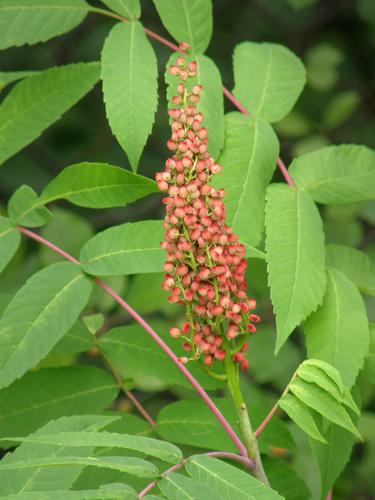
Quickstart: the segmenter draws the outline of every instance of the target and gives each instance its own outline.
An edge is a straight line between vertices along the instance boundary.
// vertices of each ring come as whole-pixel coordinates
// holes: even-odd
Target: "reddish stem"
[[[332,490],[331,490],[327,493],[326,500],[332,500],[333,496],[332,498]]]
[[[261,433],[272,418],[276,412],[278,408],[278,401],[272,408],[268,414],[260,425],[254,433],[255,437],[258,438]]]
[[[196,390],[214,414],[217,419],[221,424],[243,457],[248,457],[247,450],[229,423],[210,397],[199,383],[186,367],[181,363],[176,355],[164,341],[140,315],[128,304],[108,285],[99,278],[94,277],[97,284],[107,293],[125,310],[148,332],[176,365]],[[33,232],[23,227],[18,226],[19,230],[24,234],[39,242],[62,256],[73,263],[80,265],[79,261],[60,248],[44,238]]]
[[[131,391],[125,391],[126,396],[131,400],[138,410],[143,416],[150,424],[150,425],[154,428],[158,427],[156,422],[149,414],[145,409],[138,399],[137,399]]]
[[[254,461],[248,458],[229,452],[220,451],[211,452],[205,453],[205,455],[220,458],[226,458],[231,459],[240,463],[251,471],[252,471],[257,467]],[[154,480],[145,487],[138,495],[138,499],[142,499],[147,494],[157,485],[157,480]],[[176,464],[165,471],[161,474],[161,477],[174,472],[184,467],[186,463],[189,459],[185,459],[180,464]]]
[[[279,157],[277,161],[278,166],[284,177],[289,186],[294,187],[295,187],[295,185],[294,181],[289,173],[287,168],[281,158]]]
[[[241,113],[247,116],[251,115],[250,114],[250,113],[246,108],[246,107],[242,105],[242,103],[225,87],[223,87],[223,92],[224,94]]]

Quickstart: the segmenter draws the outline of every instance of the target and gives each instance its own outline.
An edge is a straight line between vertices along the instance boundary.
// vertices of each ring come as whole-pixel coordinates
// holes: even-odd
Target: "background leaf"
[[[35,139],[47,128],[58,119],[93,87],[99,78],[99,63],[84,63],[70,64],[45,70],[18,83],[5,98],[0,107],[0,164],[12,156]]]
[[[142,221],[134,223],[128,223],[112,227],[99,233],[86,243],[81,251],[80,258],[83,270],[90,274],[106,276],[110,275],[129,274],[153,272],[159,272],[162,268],[163,263],[165,259],[165,252],[159,247],[165,234],[160,221]]]
[[[103,91],[107,117],[113,133],[125,151],[133,170],[137,170],[139,160],[148,137],[151,131],[157,106],[157,62],[153,49],[144,32],[143,26],[137,20],[125,23],[119,23],[113,27],[104,44],[102,55],[102,69]]]
[[[95,413],[105,409],[115,398],[118,392],[117,384],[109,374],[101,369],[87,365],[74,366],[57,368],[49,368],[29,373],[6,388],[0,391],[0,436],[24,436],[34,431],[51,420],[64,416]]]
[[[375,183],[375,152],[364,146],[345,144],[343,145],[326,147],[313,152],[302,155],[294,160],[290,167],[290,173],[298,187],[302,188],[309,192],[313,199],[318,202],[332,205],[370,200],[375,198],[373,187]]]
[[[28,0],[0,0],[0,49],[4,49],[12,46],[20,46],[26,44],[32,45],[38,42],[42,42],[71,30],[81,23],[85,17],[88,11],[88,6],[86,2],[82,0],[60,0],[57,2],[53,0],[39,0],[35,2]]]
[[[203,53],[208,47],[212,34],[212,4],[211,0],[175,0],[171,2],[168,0],[153,0],[156,8],[164,26],[171,35],[175,38],[177,42],[185,42],[189,43],[192,54]]]
[[[22,185],[17,189],[8,202],[7,209],[9,216],[16,222],[27,227],[37,227],[45,224],[51,220],[52,216],[51,212],[42,205],[36,206],[37,204],[38,196],[32,188],[26,185]]]
[[[0,387],[5,387],[25,373],[30,368],[34,367],[52,348],[62,336],[72,325],[87,302],[92,288],[90,280],[81,273],[78,266],[68,262],[56,264],[40,271],[31,277],[11,301],[0,320]]]
[[[65,199],[79,206],[91,208],[107,208],[124,206],[146,196],[151,193],[159,191],[156,182],[143,176],[134,174],[122,168],[102,163],[94,163],[85,162],[67,167],[45,187],[40,197],[39,203],[45,204],[58,199]]]
[[[362,293],[375,296],[375,265],[365,253],[359,250],[341,245],[332,245],[334,244],[326,246],[326,255],[327,265],[336,269],[343,273],[348,278],[353,282]]]
[[[13,221],[5,217],[0,216],[0,272],[5,268],[17,250],[21,239],[19,230],[16,227]]]
[[[6,72],[0,71],[0,92],[4,87],[13,82],[27,77],[32,76],[39,72],[35,71],[20,71]]]
[[[233,92],[242,104],[250,111],[252,115],[259,116],[272,123],[278,121],[290,112],[302,91],[306,80],[304,67],[299,58],[287,48],[281,45],[269,43],[242,42],[235,47],[233,58],[235,86]]]
[[[274,184],[268,187],[267,195],[266,216],[266,245],[268,269],[268,281],[271,291],[271,298],[276,316],[277,334],[276,351],[278,351],[296,326],[300,324],[322,301],[326,283],[324,268],[324,237],[320,215],[315,205],[307,193],[297,189],[291,189],[288,185]]]
[[[227,220],[234,232],[240,236],[241,241],[257,246],[261,239],[264,227],[265,192],[275,169],[279,150],[277,138],[270,125],[263,121],[247,117],[239,113],[235,112],[225,115],[225,140],[224,149],[218,161],[223,167],[222,174],[213,178],[213,184],[218,188],[224,188],[227,194],[224,200],[227,211]]]

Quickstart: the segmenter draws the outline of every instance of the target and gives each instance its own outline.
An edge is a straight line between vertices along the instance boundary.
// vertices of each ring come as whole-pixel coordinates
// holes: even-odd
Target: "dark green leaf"
[[[262,457],[262,461],[266,471],[269,480],[275,490],[276,490],[288,500],[311,500],[311,494],[305,483],[295,471],[284,462],[267,457]]]
[[[102,0],[104,4],[108,6],[112,10],[123,16],[128,19],[139,18],[141,13],[141,8],[139,0]]]

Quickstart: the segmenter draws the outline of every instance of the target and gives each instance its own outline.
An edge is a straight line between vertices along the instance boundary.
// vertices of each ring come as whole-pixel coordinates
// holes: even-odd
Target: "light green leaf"
[[[139,0],[101,0],[106,5],[112,10],[123,16],[128,19],[140,18],[141,12],[141,6]]]
[[[23,436],[33,432],[50,420],[63,416],[93,413],[103,410],[114,400],[118,392],[117,384],[111,376],[103,370],[87,365],[80,365],[67,367],[42,369],[36,372],[31,372],[4,389],[0,390],[0,436],[14,435]]]
[[[218,498],[225,500],[270,500],[283,498],[275,491],[263,484],[251,475],[225,462],[219,460],[215,458],[203,455],[195,455],[188,460],[186,464],[186,470],[190,476],[215,492]]]
[[[92,287],[90,280],[82,274],[79,267],[71,263],[66,262],[53,265],[36,273],[26,283],[15,296],[6,309],[0,320],[0,387],[5,387],[21,376],[30,368],[34,367],[53,347],[62,336],[73,324],[88,300]]]
[[[366,358],[365,357],[365,362],[363,370],[363,375],[373,384],[375,384],[375,323],[369,323],[369,333],[370,337],[369,348],[369,352]]]
[[[83,321],[90,333],[94,335],[98,332],[103,325],[104,323],[105,318],[103,314],[99,313],[95,314],[94,314],[83,317]]]
[[[252,115],[259,116],[270,122],[277,122],[290,112],[302,91],[306,80],[305,69],[300,59],[287,48],[281,45],[269,43],[244,42],[236,46],[233,58],[235,86],[233,92],[240,102],[250,111]]]
[[[165,440],[211,450],[222,450],[236,452],[236,447],[223,429],[221,425],[204,402],[198,399],[186,399],[165,406],[158,415],[156,432]],[[278,419],[273,419],[264,430],[259,440],[259,445],[262,452],[269,452],[273,447],[277,447],[290,449],[295,447],[293,441],[285,425]],[[222,398],[214,398],[215,403],[225,416],[236,432],[240,433],[237,416],[231,400]],[[263,420],[268,412],[263,411],[254,406],[249,408],[252,425],[256,428]]]
[[[128,223],[112,227],[99,233],[86,243],[82,249],[80,255],[80,260],[84,271],[90,274],[105,276],[125,274],[125,275],[138,273],[159,272],[162,268],[163,263],[165,259],[165,252],[159,247],[165,234],[160,221],[157,220],[153,221],[144,221],[133,223]]]
[[[168,499],[175,500],[221,500],[223,497],[197,480],[190,478],[178,473],[173,473],[165,476],[157,483],[161,491]]]
[[[14,222],[9,219],[5,217],[0,216],[0,272],[2,272],[14,255],[18,248],[21,240],[20,233],[16,226]]]
[[[350,388],[354,383],[359,371],[363,366],[369,347],[369,336],[367,315],[363,301],[355,285],[340,272],[335,269],[327,269],[327,287],[324,299],[320,308],[306,320],[304,327],[307,349],[309,357],[320,359],[329,363],[338,370],[345,385]]]
[[[43,71],[20,82],[14,87],[1,104],[0,109],[0,164],[15,154],[35,139],[47,128],[59,118],[91,89],[98,80],[100,68],[97,62],[91,63],[79,63],[56,67]],[[36,26],[32,25],[33,31]]]
[[[72,448],[85,446],[94,447],[107,447],[125,449],[140,452],[152,456],[169,463],[175,464],[182,460],[182,454],[180,450],[172,444],[151,438],[142,436],[135,436],[128,434],[122,434],[104,431],[99,432],[89,431],[77,431],[75,432],[58,432],[41,435],[32,434],[26,437],[9,437],[9,440],[20,442],[24,442],[37,444],[59,446],[67,446]],[[5,439],[0,439],[1,442]]]
[[[1,494],[5,495],[19,493],[21,496],[27,492],[41,491],[59,489],[67,489],[71,487],[81,472],[84,466],[78,465],[74,465],[69,467],[51,469],[45,468],[37,468],[26,470],[9,470],[5,471],[0,468],[0,474]],[[51,432],[63,431],[98,430],[114,421],[117,417],[109,416],[102,416],[85,415],[79,416],[62,417],[54,421],[48,422],[45,426],[37,430],[35,435],[47,434]],[[10,465],[21,460],[36,459],[46,457],[59,457],[70,456],[73,452],[71,448],[42,445],[36,446],[33,444],[23,443],[12,452],[7,454],[1,461],[1,465]],[[75,457],[87,457],[92,451],[90,447],[74,448]]]
[[[266,220],[266,246],[268,269],[268,281],[271,291],[271,298],[276,317],[277,332],[276,353],[292,332],[322,301],[326,284],[326,279],[324,269],[324,236],[321,219],[318,210],[308,194],[298,189],[293,189],[288,186],[279,184],[272,184],[267,191]]]
[[[73,490],[69,490],[39,491],[24,493],[21,495],[9,495],[6,497],[1,496],[0,500],[83,500],[81,499],[87,500],[91,499],[96,500],[100,499],[101,500],[137,500],[137,495],[134,489],[127,485],[118,483],[119,484],[106,484],[101,486],[99,490],[81,490],[77,491]]]
[[[58,36],[71,30],[81,23],[85,17],[88,11],[88,4],[82,0],[60,0],[57,2],[54,0],[39,0],[36,2],[30,2],[30,0],[0,0],[0,49],[27,44],[31,45],[39,42],[43,42],[51,38]]]
[[[37,227],[46,224],[52,219],[52,213],[41,204],[37,205],[38,197],[34,190],[30,187],[26,185],[22,185],[17,189],[8,202],[7,209],[9,216],[18,224],[28,227]]]
[[[300,379],[296,379],[291,383],[290,388],[291,391],[300,401],[319,413],[330,421],[349,431],[361,440],[362,439],[358,431],[352,422],[348,414],[337,401],[332,396],[315,384],[308,383]]]
[[[24,470],[55,467],[69,467],[73,465],[92,466],[116,470],[140,477],[148,477],[153,478],[157,476],[159,472],[156,466],[144,460],[136,458],[128,457],[83,457],[68,456],[60,457],[45,457],[20,460],[8,464],[0,463],[0,472],[18,470]]]
[[[109,331],[99,339],[99,347],[117,368],[121,372],[125,370],[123,375],[132,377],[132,372],[139,373],[144,377],[149,377],[154,381],[156,380],[169,386],[175,384],[189,388],[191,388],[191,384],[187,380],[180,371],[161,348],[155,345],[154,339],[141,327],[137,325],[116,328]],[[182,356],[184,352],[179,343],[172,339],[168,331],[169,328],[165,325],[156,324],[154,326],[156,331],[178,356]],[[218,381],[207,375],[194,363],[188,368],[205,388],[213,390],[218,387]],[[150,384],[146,390],[150,390]],[[128,374],[128,370],[132,371]]]
[[[320,203],[335,205],[375,199],[375,151],[364,146],[344,144],[344,145],[326,147],[314,152],[302,155],[294,160],[290,167],[290,173],[297,185],[310,193],[314,200]]]
[[[375,265],[366,254],[359,250],[341,245],[332,245],[334,244],[326,246],[326,256],[327,264],[341,272],[355,284],[362,293],[375,296]]]
[[[214,186],[218,188],[224,188],[226,192],[225,202],[227,210],[227,221],[235,233],[239,235],[241,241],[257,246],[261,239],[264,227],[265,192],[274,172],[279,151],[278,141],[274,132],[268,123],[233,112],[225,116],[225,128],[226,132],[224,149],[218,161],[223,167],[222,173],[213,179]]]
[[[154,51],[144,32],[142,24],[138,20],[125,23],[120,23],[114,26],[105,41],[102,53],[102,69],[103,91],[107,117],[112,131],[128,156],[132,169],[137,170],[139,160],[152,127],[157,106],[157,63]]]
[[[156,8],[164,26],[171,35],[179,42],[187,42],[190,46],[192,54],[203,53],[208,47],[212,34],[212,27],[213,23],[212,14],[212,4],[211,0],[175,0],[171,2],[168,0],[153,0]]]
[[[20,79],[26,78],[27,77],[32,76],[38,73],[37,71],[22,71],[8,72],[4,72],[0,71],[0,91],[4,88],[9,84]]]
[[[66,168],[45,187],[40,197],[39,202],[45,204],[58,199],[65,199],[79,206],[91,208],[100,208],[119,207],[124,206],[150,194],[158,191],[156,182],[141,175],[137,175],[122,168],[102,163],[93,163],[86,162],[74,165]]]
[[[211,59],[204,55],[197,55],[195,58],[189,57],[186,59],[189,61],[194,59],[197,63],[197,76],[185,83],[190,92],[194,85],[202,85],[203,88],[197,108],[204,117],[204,127],[208,130],[209,136],[208,150],[211,156],[216,160],[223,146],[224,140],[224,114],[223,87],[220,73],[216,65]],[[176,60],[179,54],[172,54],[168,61],[165,74],[165,79],[168,86],[167,91],[168,102],[171,108],[175,107],[171,99],[177,92],[178,78],[170,74],[169,68]]]
[[[326,362],[319,359],[306,359],[302,364],[309,366],[315,366],[321,369],[326,375],[330,377],[332,381],[336,384],[340,391],[343,393],[344,387],[339,371],[330,364]]]
[[[322,436],[310,411],[301,401],[291,394],[288,394],[283,396],[280,400],[279,404],[280,408],[284,410],[288,415],[304,432],[314,439],[327,444],[327,442],[323,436]]]

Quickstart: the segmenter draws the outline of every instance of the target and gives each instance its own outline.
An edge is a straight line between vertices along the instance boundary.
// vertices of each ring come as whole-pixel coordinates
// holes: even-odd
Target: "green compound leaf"
[[[0,388],[5,387],[21,376],[30,368],[34,367],[53,347],[64,334],[71,327],[86,304],[92,289],[91,281],[81,273],[79,266],[72,263],[64,262],[55,264],[34,274],[18,292],[8,306],[0,320]]]
[[[34,434],[27,437],[10,437],[8,440],[45,445],[62,446],[67,446],[72,448],[85,446],[94,447],[107,447],[125,449],[135,451],[158,458],[164,462],[175,464],[181,461],[183,457],[181,452],[175,445],[148,437],[125,434],[103,431],[99,432],[89,431],[77,431],[73,432],[56,432],[38,436]]]
[[[375,265],[366,254],[359,250],[341,245],[332,245],[326,245],[326,257],[327,265],[336,269],[341,272],[354,283],[361,292],[368,295],[375,296]]]
[[[71,487],[82,471],[83,465],[74,465],[69,467],[53,468],[37,468],[18,470],[4,470],[0,469],[0,482],[2,495],[19,494],[21,500],[23,496],[31,492],[59,489],[67,489]],[[35,435],[40,435],[65,431],[98,430],[113,422],[117,418],[112,416],[83,415],[79,416],[62,417],[50,422],[36,431]],[[29,443],[23,443],[11,453],[6,454],[1,461],[1,465],[11,465],[16,462],[31,459],[43,458],[47,456],[63,458],[72,454],[72,449],[65,447],[45,445],[36,446]],[[74,448],[75,457],[87,457],[94,450],[89,447]]]
[[[205,52],[211,39],[213,23],[212,14],[212,4],[211,0],[175,0],[171,3],[170,0],[153,0],[153,1],[164,26],[171,35],[179,42],[187,42],[190,46],[193,55]]]
[[[73,490],[67,490],[39,491],[23,493],[20,495],[9,495],[6,497],[1,496],[0,500],[83,500],[99,500],[137,500],[137,494],[135,490],[126,484],[120,483],[116,483],[112,484],[107,484],[100,486],[99,490],[81,490],[77,491]],[[66,469],[62,469],[63,472]]]
[[[128,19],[132,19],[139,18],[141,14],[141,6],[139,0],[101,0],[106,5],[112,10],[123,16]]]
[[[268,281],[271,291],[271,297],[276,317],[277,332],[276,353],[296,327],[322,302],[326,283],[324,268],[324,236],[321,219],[318,210],[309,195],[303,191],[279,184],[272,184],[267,191],[266,220],[266,248],[268,268]]]
[[[8,202],[7,210],[10,217],[18,224],[28,227],[39,227],[49,222],[53,216],[51,212],[41,204],[38,204],[38,196],[32,188],[26,185],[22,185],[17,189]]]
[[[315,384],[306,382],[299,378],[293,381],[290,386],[291,391],[300,401],[326,418],[331,422],[336,424],[352,433],[361,440],[362,440],[361,436],[351,420],[348,414],[338,401],[336,400],[328,393],[320,387]]]
[[[0,0],[0,49],[27,44],[31,45],[39,42],[43,42],[51,38],[58,36],[71,30],[81,23],[87,14],[89,6],[84,0],[60,0],[57,2],[54,0],[39,0],[35,2],[28,0]]]
[[[118,392],[117,384],[107,372],[98,368],[87,365],[78,365],[76,366],[42,369],[35,372],[31,372],[0,391],[0,437],[13,435],[24,436],[34,431],[51,420],[63,416],[95,413],[103,410],[114,400]]]
[[[297,398],[290,394],[288,394],[283,396],[280,400],[279,404],[280,408],[284,410],[288,415],[304,432],[314,439],[326,444],[327,442],[320,432],[312,415],[310,410]]]
[[[204,55],[197,55],[195,58],[187,57],[188,62],[193,59],[197,62],[197,76],[189,80],[186,85],[190,92],[195,84],[203,85],[203,88],[197,108],[204,115],[204,127],[209,131],[209,142],[208,147],[210,155],[216,160],[223,146],[224,140],[224,113],[223,90],[222,82],[220,73],[215,63],[211,59]],[[168,87],[167,92],[168,101],[170,107],[176,107],[171,100],[173,96],[177,94],[178,77],[171,75],[169,69],[172,64],[174,64],[179,54],[172,54],[169,59],[166,67],[165,78]]]
[[[20,233],[13,221],[5,217],[0,216],[0,272],[2,272],[5,268],[14,255],[18,248],[20,243],[21,239]]]
[[[313,199],[320,203],[335,205],[375,199],[375,152],[365,146],[353,145],[339,145],[326,147],[316,151],[302,155],[294,160],[290,167],[290,172],[297,186],[309,192]]]
[[[290,112],[302,91],[306,80],[305,69],[299,58],[283,45],[269,43],[244,42],[236,46],[233,57],[235,86],[233,92],[240,102],[250,111],[252,115],[259,116],[272,123],[280,120]]]
[[[264,227],[265,192],[274,172],[279,151],[279,145],[275,134],[269,124],[261,120],[247,117],[237,112],[233,112],[225,116],[225,128],[226,132],[224,148],[218,162],[224,167],[221,174],[213,178],[213,185],[218,188],[224,188],[227,194],[224,201],[226,205],[228,223],[240,237],[241,241],[256,246],[260,243]]]
[[[159,191],[156,182],[143,176],[135,174],[119,167],[103,163],[95,163],[83,162],[66,168],[45,187],[40,197],[39,202],[45,204],[58,199],[65,199],[79,206],[90,208],[102,208],[119,207],[124,206],[146,196],[151,193]]]
[[[103,276],[136,274],[138,273],[159,272],[162,268],[165,257],[165,252],[159,247],[165,234],[160,221],[144,221],[133,223],[128,223],[113,227],[103,231],[95,236],[86,243],[81,250],[80,259],[83,270],[90,274]]]
[[[99,79],[100,68],[99,63],[79,63],[56,67],[43,71],[20,82],[12,89],[1,104],[0,109],[0,165],[34,140],[47,128],[57,120],[92,88]]]
[[[306,320],[304,327],[307,349],[309,357],[320,359],[329,363],[338,370],[345,385],[350,389],[354,383],[359,371],[363,366],[369,347],[369,336],[368,321],[365,307],[361,296],[354,284],[339,271],[335,269],[327,269],[327,287],[323,302],[320,308]]]
[[[224,500],[275,500],[283,498],[277,492],[266,486],[251,475],[227,463],[212,457],[201,455],[195,455],[188,460],[186,464],[186,470],[191,477],[213,491],[217,498]]]
[[[114,26],[105,41],[102,53],[102,71],[103,89],[107,118],[113,133],[126,153],[133,170],[137,170],[139,160],[153,125],[158,96],[157,91],[157,63],[155,54],[151,45],[147,38],[141,23],[137,21],[125,22]]]
[[[161,491],[168,499],[195,500],[216,500],[223,497],[218,497],[216,492],[210,489],[197,480],[195,480],[178,473],[165,475],[158,484]]]

